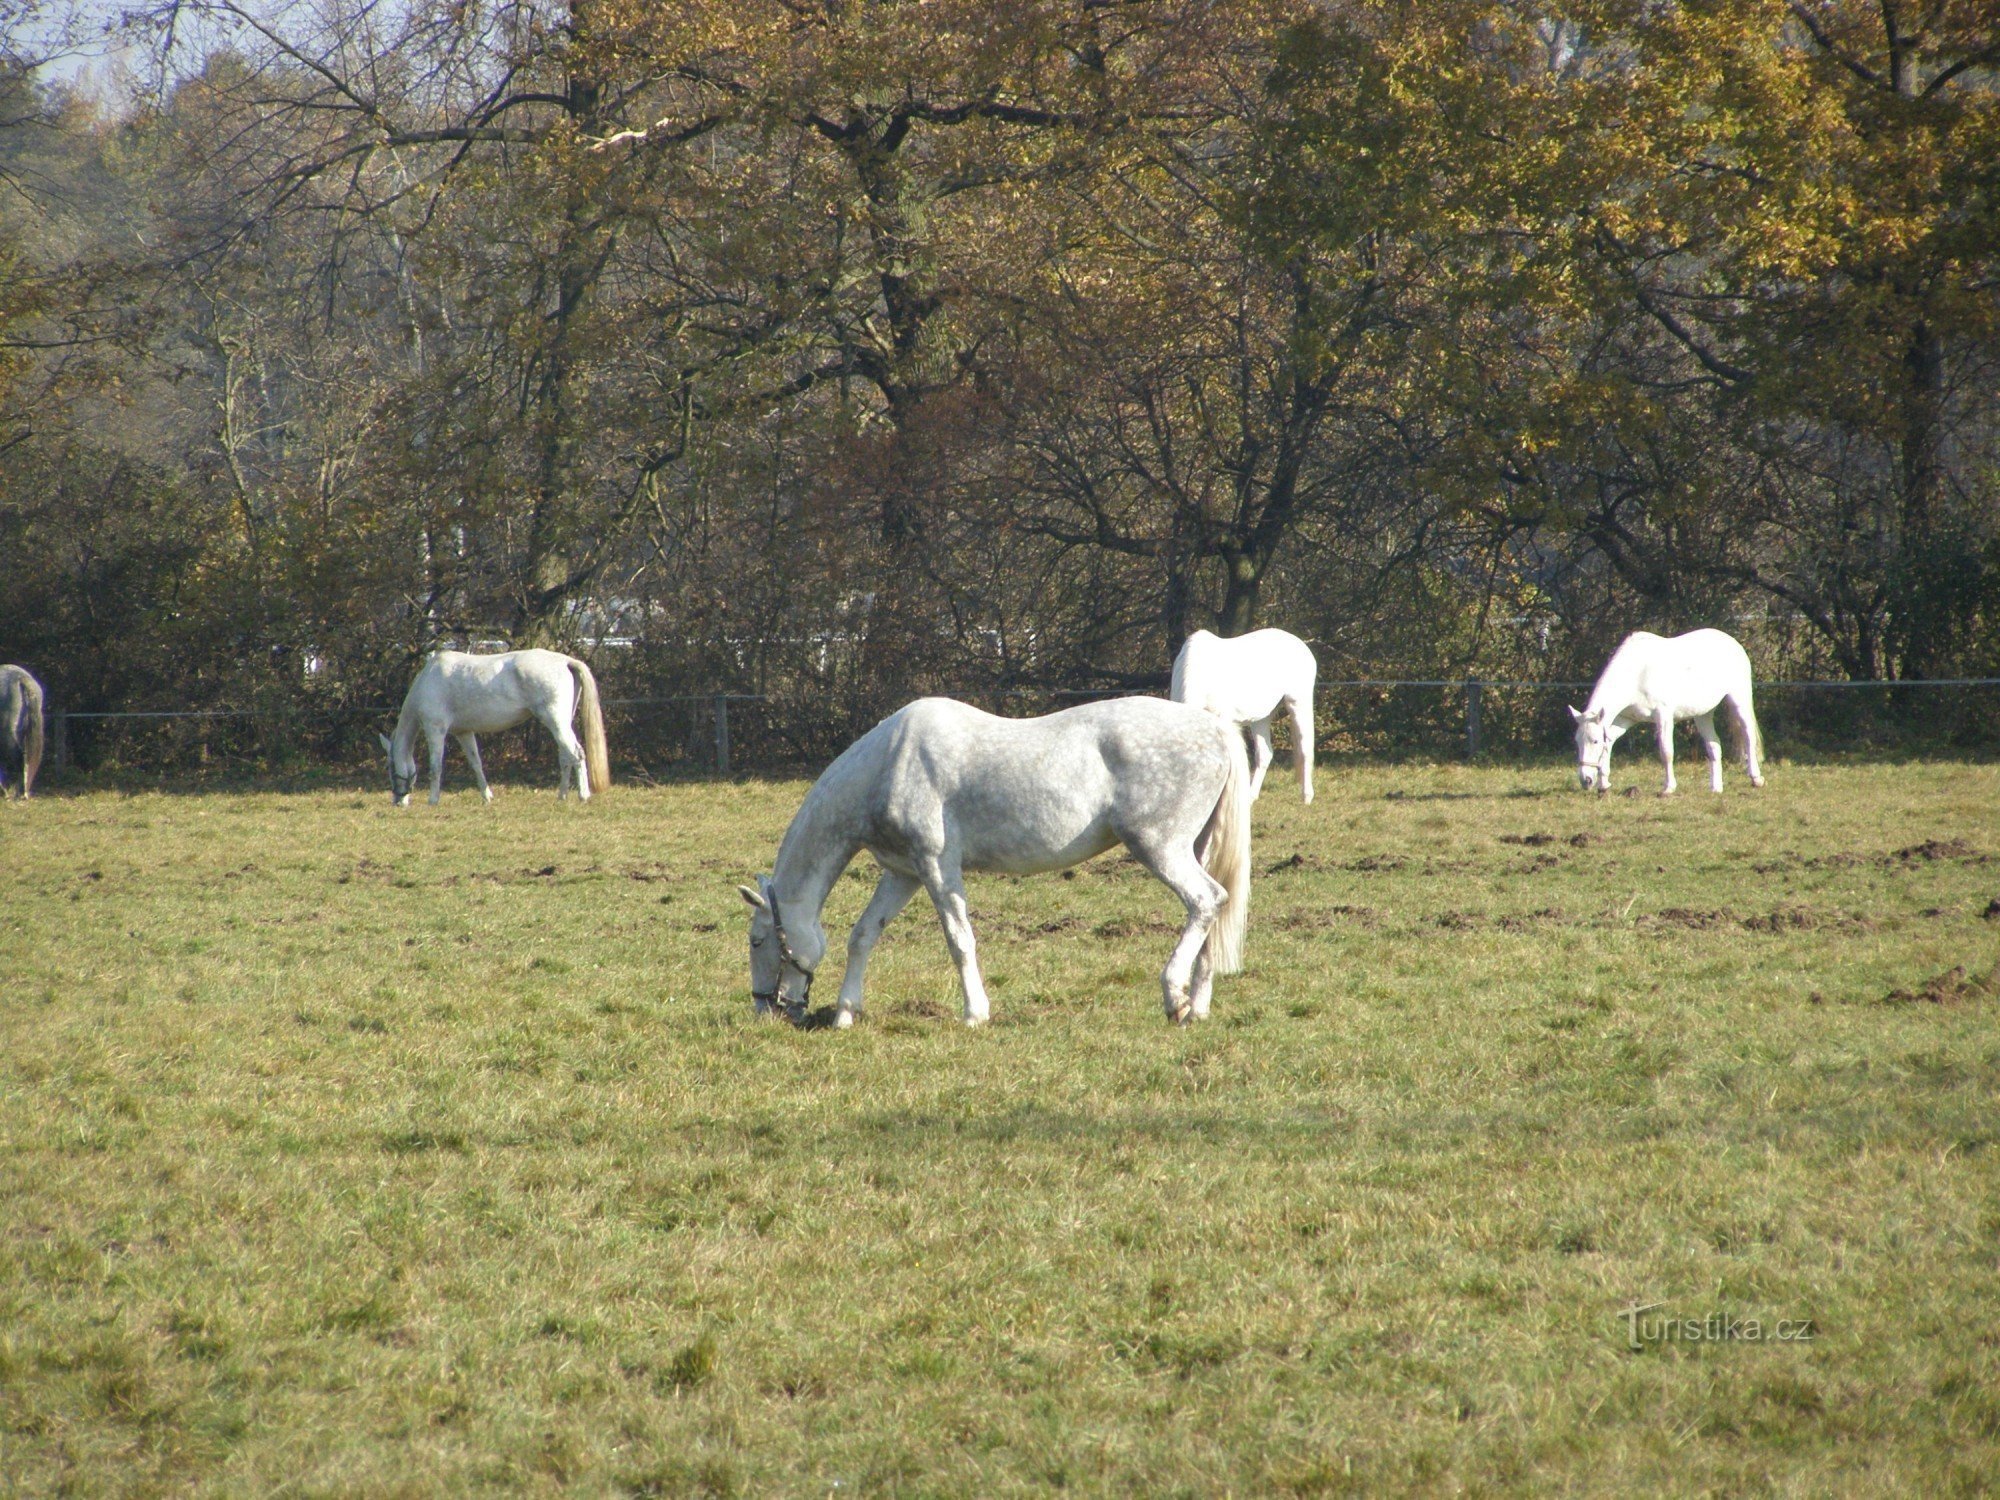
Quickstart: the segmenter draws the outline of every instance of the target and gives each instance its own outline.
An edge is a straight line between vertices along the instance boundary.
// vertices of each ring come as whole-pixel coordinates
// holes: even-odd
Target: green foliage
[[[1285,624],[1352,676],[1537,659],[1545,677],[1588,672],[1623,632],[1777,616],[1756,654],[1789,675],[1982,675],[2000,669],[1993,607],[2000,447],[1996,35],[1990,8],[1954,0],[1912,16],[1859,0],[1591,1],[1559,16],[1481,0],[1102,5],[972,0],[801,11],[791,4],[410,10],[368,20],[344,0],[230,35],[176,28],[162,87],[99,104],[37,85],[18,61],[1,78],[0,497],[35,517],[26,594],[0,597],[0,636],[70,697],[112,693],[105,639],[157,641],[154,706],[188,698],[275,707],[302,723],[392,697],[415,654],[441,643],[640,638],[617,691],[771,693],[795,704],[790,749],[815,754],[915,692],[1153,684],[1190,628]],[[102,621],[66,597],[114,572],[136,598]]]

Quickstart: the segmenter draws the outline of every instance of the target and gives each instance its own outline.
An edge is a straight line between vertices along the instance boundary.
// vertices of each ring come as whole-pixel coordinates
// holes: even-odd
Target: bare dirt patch
[[[1266,867],[1265,874],[1271,876],[1302,870],[1315,873],[1323,868],[1320,862],[1301,853],[1295,853],[1287,858],[1279,860]]]
[[[1401,856],[1381,854],[1365,856],[1342,867],[1347,871],[1363,873],[1386,872],[1399,871],[1407,866],[1408,860]]]
[[[1985,857],[1980,852],[1960,837],[1943,840],[1930,839],[1898,850],[1884,857],[1883,863],[1891,866],[1900,865],[1908,867],[1943,860],[1980,861]]]
[[[1641,914],[1637,919],[1637,925],[1698,930],[1710,930],[1734,924],[1734,920],[1728,913],[1715,909],[1668,907],[1653,913]]]
[[[1118,918],[1098,924],[1093,930],[1093,935],[1102,938],[1124,938],[1146,934],[1179,934],[1184,928],[1179,924],[1174,924],[1155,918],[1140,919]]]
[[[1965,966],[1960,965],[1929,978],[1912,989],[1896,988],[1887,993],[1880,1003],[1889,1005],[1916,1004],[1954,1005],[1992,998],[2000,992],[2000,963],[1984,974],[1968,976]]]
[[[1562,907],[1543,907],[1532,912],[1503,915],[1496,920],[1496,925],[1505,931],[1515,932],[1532,929],[1547,924],[1560,924],[1569,920]]]
[[[1555,835],[1543,832],[1533,832],[1525,834],[1503,834],[1498,837],[1499,843],[1531,847],[1541,847],[1555,842]]]
[[[1276,919],[1273,925],[1282,930],[1323,930],[1348,925],[1356,925],[1373,928],[1379,920],[1377,912],[1369,907],[1342,904],[1319,908],[1298,908]]]

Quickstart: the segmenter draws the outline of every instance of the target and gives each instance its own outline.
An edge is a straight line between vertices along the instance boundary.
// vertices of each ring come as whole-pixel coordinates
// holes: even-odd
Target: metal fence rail
[[[1399,753],[1460,743],[1467,758],[1494,750],[1557,743],[1550,725],[1567,722],[1560,708],[1567,695],[1588,693],[1594,683],[1585,681],[1463,678],[1323,679],[1318,684],[1315,708],[1322,747]],[[1904,719],[1923,716],[1916,699],[1944,689],[1972,693],[2000,688],[2000,676],[1910,680],[1776,679],[1757,683],[1759,717],[1767,734],[1834,749],[1845,739],[1868,744],[1894,714],[1866,715],[1859,709],[1828,706],[1871,693],[1900,701]],[[780,699],[767,693],[709,692],[605,698],[605,710],[628,718],[638,710],[683,708],[687,716],[656,717],[643,724],[649,742],[667,760],[697,762],[719,775],[729,775],[742,757],[742,730],[751,729],[750,763],[779,761],[769,708]],[[70,726],[95,723],[167,726],[179,720],[193,724],[245,722],[295,726],[396,716],[399,705],[327,707],[302,705],[287,709],[49,711],[49,762],[58,773],[71,764]],[[1929,739],[2000,749],[2000,692],[1950,721],[1923,720]],[[982,687],[953,693],[970,701],[1001,705],[1025,698],[1049,705],[1130,695],[1136,688],[1068,689],[1033,687]],[[752,712],[750,725],[732,717],[732,706]],[[197,737],[200,758],[206,759],[207,739]],[[1829,705],[1812,701],[1830,694]]]

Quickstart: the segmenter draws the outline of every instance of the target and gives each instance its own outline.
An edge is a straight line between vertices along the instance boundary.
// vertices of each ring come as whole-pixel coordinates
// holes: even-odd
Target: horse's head
[[[1610,757],[1613,744],[1624,733],[1624,727],[1609,719],[1603,707],[1580,712],[1571,705],[1570,710],[1575,727],[1579,779],[1583,790],[1604,792],[1609,790]]]
[[[759,1015],[774,1011],[795,1022],[805,1019],[814,970],[825,951],[825,934],[816,920],[809,918],[795,929],[784,924],[771,879],[760,876],[757,889],[739,885],[738,892],[752,909],[749,935],[752,997]]]
[[[414,749],[408,752],[399,760],[395,746],[390,737],[378,734],[378,738],[389,759],[390,786],[394,805],[400,807],[407,805],[416,778],[416,766]]]

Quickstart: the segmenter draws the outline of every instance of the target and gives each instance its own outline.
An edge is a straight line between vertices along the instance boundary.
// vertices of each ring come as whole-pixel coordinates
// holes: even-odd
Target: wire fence
[[[174,772],[220,767],[255,771],[359,764],[380,755],[375,735],[395,719],[397,705],[346,705],[291,701],[274,707],[171,710],[66,711],[50,705],[48,769],[57,776],[72,768]],[[1395,679],[1331,679],[1318,683],[1314,722],[1320,754],[1390,757],[1510,757],[1563,752],[1571,740],[1567,703],[1584,701],[1591,682],[1463,678]],[[867,718],[800,695],[716,691],[607,698],[604,704],[616,765],[641,778],[808,768],[835,753]],[[1892,752],[1984,755],[2000,752],[2000,677],[1908,681],[1774,680],[1757,685],[1757,711],[1767,748],[1784,753]],[[951,694],[997,712],[1019,717],[1133,690],[985,686]],[[533,724],[481,742],[485,758],[497,771],[546,769],[550,754],[544,733]]]

